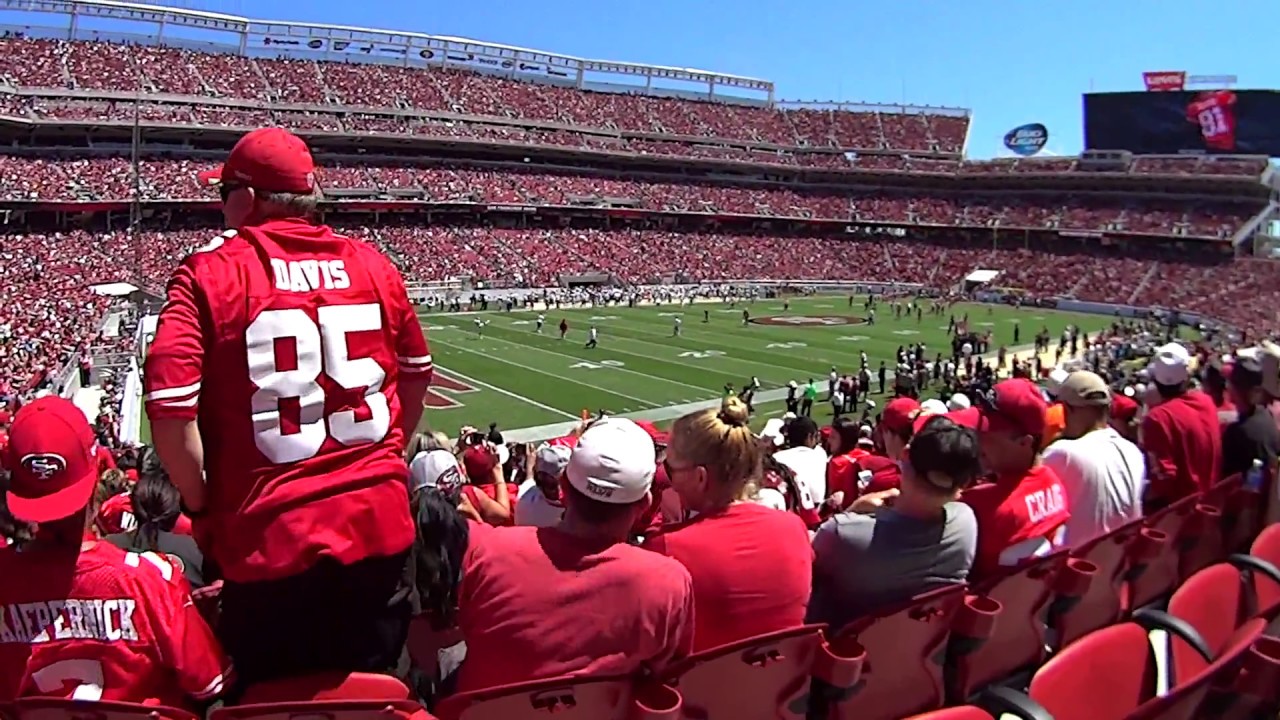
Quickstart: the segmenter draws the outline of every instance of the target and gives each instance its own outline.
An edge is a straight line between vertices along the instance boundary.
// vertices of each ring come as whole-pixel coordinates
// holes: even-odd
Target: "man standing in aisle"
[[[145,370],[145,400],[155,446],[182,498],[204,552],[225,577],[219,633],[245,684],[282,676],[322,671],[379,671],[395,666],[406,635],[409,609],[398,586],[414,532],[406,489],[405,438],[417,425],[433,367],[424,336],[397,269],[371,246],[310,221],[321,198],[311,154],[302,140],[279,127],[251,131],[235,145],[222,168],[201,174],[202,182],[219,188],[228,231],[185,259],[173,274]]]

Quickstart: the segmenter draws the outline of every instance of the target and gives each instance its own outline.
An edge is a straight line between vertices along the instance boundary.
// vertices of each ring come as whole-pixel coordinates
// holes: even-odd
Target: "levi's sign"
[[[1144,84],[1147,91],[1180,91],[1184,89],[1187,79],[1187,73],[1183,71],[1154,71],[1143,73]]]
[[[1025,157],[1035,155],[1047,144],[1048,134],[1047,128],[1042,123],[1030,123],[1010,130],[1004,137],[1004,146],[1017,155]]]

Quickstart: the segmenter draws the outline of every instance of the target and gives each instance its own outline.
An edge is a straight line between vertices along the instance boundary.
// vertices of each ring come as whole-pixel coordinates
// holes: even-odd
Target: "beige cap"
[[[1111,396],[1110,390],[1105,381],[1097,374],[1086,370],[1078,370],[1069,374],[1061,384],[1057,392],[1057,397],[1063,404],[1073,407],[1101,407],[1110,406]]]

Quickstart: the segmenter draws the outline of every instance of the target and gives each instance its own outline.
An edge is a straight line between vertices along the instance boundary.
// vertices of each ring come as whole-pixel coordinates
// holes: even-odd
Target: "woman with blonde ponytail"
[[[762,476],[763,449],[749,426],[749,410],[741,398],[730,396],[719,407],[686,414],[673,424],[664,464],[674,490],[678,493],[693,519],[667,527],[644,543],[646,548],[679,560],[689,571],[693,581],[695,635],[694,652],[803,624],[811,588],[813,554],[806,528],[798,516],[751,502]]]

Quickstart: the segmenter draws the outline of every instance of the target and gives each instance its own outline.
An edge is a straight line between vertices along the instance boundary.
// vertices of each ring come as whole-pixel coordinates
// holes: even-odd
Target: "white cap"
[[[1049,393],[1056,396],[1062,383],[1067,379],[1069,372],[1064,368],[1059,365],[1049,372],[1046,382],[1046,388]]]
[[[920,414],[930,415],[939,414],[944,414],[948,412],[947,405],[938,399],[932,398],[920,403]]]
[[[1157,349],[1147,366],[1151,379],[1156,383],[1163,385],[1177,385],[1186,381],[1189,376],[1190,355],[1184,347],[1177,343],[1169,343]]]
[[[786,421],[781,418],[773,418],[768,420],[760,432],[759,437],[772,442],[775,446],[779,446],[783,444],[782,429]]]
[[[627,504],[642,500],[649,490],[656,471],[655,446],[649,434],[629,419],[611,417],[595,423],[583,433],[573,450],[566,471],[570,484],[589,499],[613,504]]]
[[[458,461],[453,454],[445,450],[437,449],[419,453],[409,464],[409,492],[413,493],[425,488],[432,488],[448,493],[463,483]]]
[[[971,407],[971,400],[963,393],[954,393],[947,403],[948,411],[955,411],[967,409]]]

